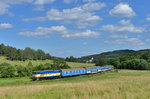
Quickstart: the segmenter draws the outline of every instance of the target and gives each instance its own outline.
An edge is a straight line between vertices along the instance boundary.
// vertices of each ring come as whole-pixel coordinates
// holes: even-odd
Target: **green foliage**
[[[31,67],[32,69],[33,67],[32,62],[29,62],[27,66]]]
[[[18,77],[31,76],[32,74],[32,69],[29,67],[20,66],[16,66],[17,71],[17,75]]]
[[[120,68],[125,69],[129,69],[140,70],[144,70],[148,69],[148,62],[146,60],[142,59],[134,59],[130,60],[122,62],[122,65],[121,63]]]
[[[15,67],[10,65],[11,64],[6,63],[2,63],[1,65],[0,63],[0,77],[2,78],[6,78],[15,77],[17,72],[17,71]]]
[[[77,62],[78,60],[78,59],[72,56],[68,57],[67,56],[65,60],[69,62]]]
[[[66,62],[62,59],[57,59],[57,58],[53,60],[53,64],[47,63],[43,65],[44,64],[41,64],[35,67],[34,68],[33,70],[35,71],[40,70],[53,69],[63,69],[70,68]]]
[[[126,69],[141,70],[150,70],[150,50],[139,50],[141,51],[136,51],[135,53],[135,51],[129,54],[123,56],[112,58],[107,58],[106,61],[107,59],[107,64],[112,65],[116,68],[119,69]],[[101,58],[96,62],[96,66],[97,65],[105,63],[105,59]]]
[[[112,65],[113,65],[117,70],[120,65],[120,60],[118,58],[114,58],[109,60],[109,64]]]
[[[117,50],[115,51],[106,52],[102,53],[93,55],[81,57],[82,58],[78,58],[78,62],[84,62],[88,61],[93,57],[94,58],[93,62],[96,63],[99,59],[101,57],[110,58],[114,58],[126,55],[136,52],[133,50]]]
[[[146,51],[148,52],[142,53],[143,54],[139,57],[141,58],[149,62],[150,62],[150,51]]]
[[[50,69],[50,66],[45,65],[41,64],[39,65],[35,67],[34,66],[34,71],[42,70],[49,69]]]
[[[150,63],[146,60],[145,59],[141,59],[140,54],[137,55],[139,56],[134,55],[133,57],[133,55],[129,55],[116,58],[109,59],[109,64],[114,66],[115,68],[122,69],[126,69],[141,70],[146,70],[150,69]]]
[[[5,78],[18,77],[31,76],[32,74],[32,68],[28,66],[24,67],[25,66],[17,66],[19,65],[13,66],[7,63],[3,63],[1,64],[0,65],[0,78]]]
[[[103,57],[99,58],[100,59],[96,62],[96,66],[103,66],[107,65],[107,58],[104,58]]]
[[[51,66],[52,69],[65,69],[70,68],[66,62],[62,59],[55,59],[54,58],[53,63]]]
[[[4,44],[0,44],[0,56],[7,56],[7,59],[10,60],[18,60],[22,61],[29,60],[40,60],[51,59],[50,53],[49,55],[47,52],[47,54],[43,51],[39,49],[36,51],[35,50],[28,47],[27,47],[23,50],[14,48],[9,46],[5,46]]]

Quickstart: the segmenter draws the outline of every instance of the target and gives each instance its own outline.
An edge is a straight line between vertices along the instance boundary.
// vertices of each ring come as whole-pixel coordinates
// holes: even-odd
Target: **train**
[[[53,70],[47,70],[33,71],[33,78],[32,76],[33,81],[38,80],[42,80],[56,78],[60,78],[74,76],[82,75],[91,74],[102,72],[111,70],[111,66],[93,66],[91,67],[78,68],[68,69]]]

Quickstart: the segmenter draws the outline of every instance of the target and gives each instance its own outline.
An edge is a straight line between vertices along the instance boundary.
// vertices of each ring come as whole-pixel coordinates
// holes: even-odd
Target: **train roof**
[[[91,67],[84,67],[87,69],[98,68],[101,66],[93,66]]]
[[[61,69],[61,71],[66,71],[79,70],[86,70],[83,68],[74,68],[72,69]]]
[[[58,71],[60,70],[55,70],[51,69],[49,70],[45,70],[33,71],[34,72],[50,72],[54,71]]]

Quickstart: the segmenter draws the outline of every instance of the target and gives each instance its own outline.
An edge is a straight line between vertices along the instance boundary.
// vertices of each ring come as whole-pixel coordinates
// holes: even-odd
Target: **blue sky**
[[[22,49],[26,47],[30,47],[34,49],[41,49],[50,54],[54,56],[63,57],[72,56],[79,57],[93,54],[97,54],[103,52],[116,50],[123,49],[132,49],[137,50],[150,48],[150,15],[150,0],[0,0],[0,43]]]

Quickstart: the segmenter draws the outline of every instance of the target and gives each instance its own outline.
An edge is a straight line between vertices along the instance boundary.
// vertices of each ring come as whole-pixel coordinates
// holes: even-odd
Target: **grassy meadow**
[[[101,73],[90,75],[86,75],[74,77],[64,78],[60,79],[56,79],[40,81],[34,81],[36,82],[31,81],[28,77],[20,78],[12,78],[0,79],[0,99],[150,99],[150,71],[146,71],[126,70],[121,70],[117,73],[118,72],[109,72]]]
[[[10,64],[13,65],[18,65],[27,66],[29,62],[33,62],[32,63],[33,66],[37,66],[41,64],[50,63],[52,64],[54,62],[51,60],[33,60],[19,61],[14,61],[16,60],[13,61],[7,60],[6,57],[0,56],[0,64],[5,62]],[[96,64],[88,63],[81,63],[67,62],[68,65],[72,68],[77,68],[84,67],[93,66]]]

